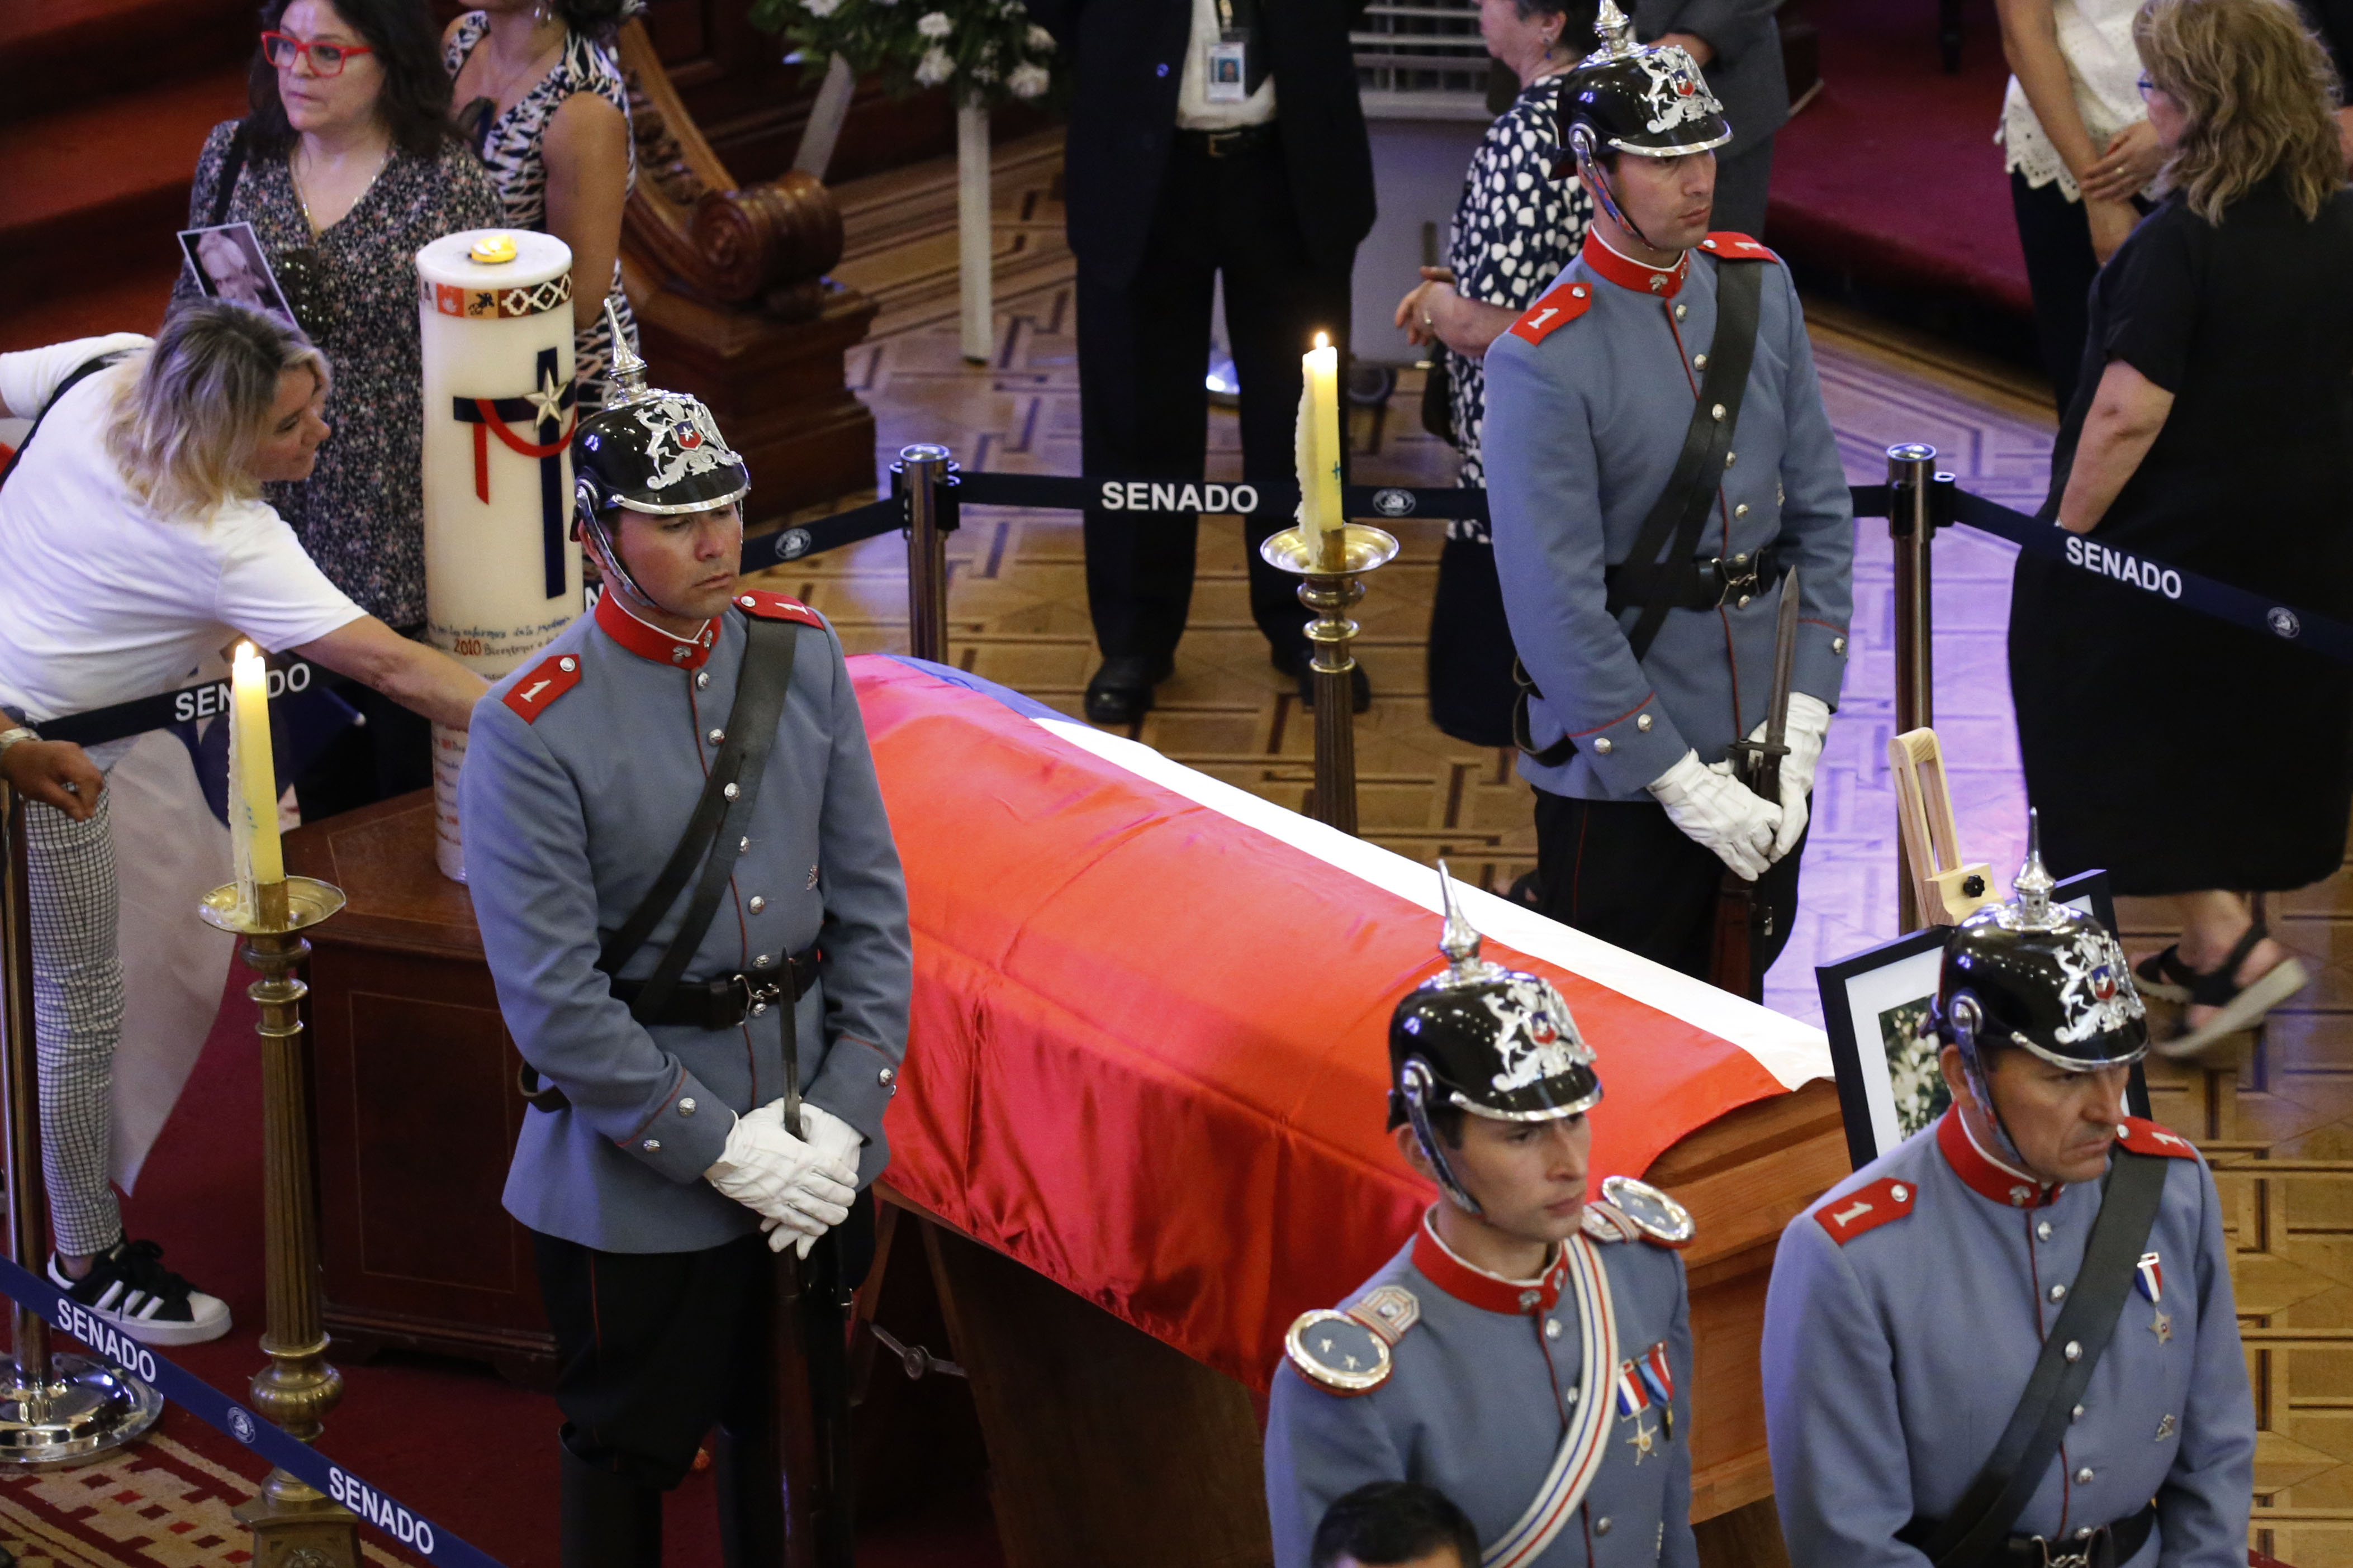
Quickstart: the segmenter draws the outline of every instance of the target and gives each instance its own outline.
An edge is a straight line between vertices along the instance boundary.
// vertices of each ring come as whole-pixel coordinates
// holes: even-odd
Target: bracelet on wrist
[[[0,731],[0,757],[5,757],[7,752],[18,743],[41,739],[37,731],[29,726],[16,725]]]

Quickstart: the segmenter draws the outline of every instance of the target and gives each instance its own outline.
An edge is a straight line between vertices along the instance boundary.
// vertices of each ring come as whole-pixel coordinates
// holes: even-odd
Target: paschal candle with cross
[[[569,445],[576,421],[569,247],[549,235],[496,229],[450,234],[417,252],[422,370],[424,516],[428,640],[490,679],[505,674],[554,637],[582,609],[581,554],[571,536],[572,483]],[[445,873],[463,880],[462,838],[456,813],[456,784],[466,737],[436,727],[435,750],[439,865]]]

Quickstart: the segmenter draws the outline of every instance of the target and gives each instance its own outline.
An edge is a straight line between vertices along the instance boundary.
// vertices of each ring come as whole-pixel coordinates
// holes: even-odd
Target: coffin
[[[1397,1249],[1430,1197],[1383,1132],[1388,1014],[1437,963],[1435,874],[954,671],[872,655],[850,661],[908,877],[917,973],[909,1060],[892,1112],[884,1250],[860,1308],[897,1345],[928,1342],[966,1372],[1008,1563],[1268,1562],[1257,1452],[1264,1394],[1291,1318],[1337,1300]],[[430,801],[420,795],[304,828],[288,839],[290,867],[344,887],[348,910],[312,934],[311,1014],[328,1324],[347,1351],[395,1342],[479,1356],[530,1378],[548,1357],[524,1237],[497,1202],[522,1104],[464,890],[432,870]],[[1694,1517],[1725,1520],[1770,1493],[1757,1359],[1765,1286],[1779,1226],[1847,1168],[1820,1033],[1482,894],[1463,893],[1493,959],[1553,978],[1599,1054],[1607,1099],[1595,1114],[1594,1173],[1643,1173],[1691,1206]],[[938,1379],[918,1396],[886,1351],[861,1414],[870,1501],[892,1497],[892,1430],[938,1424]]]

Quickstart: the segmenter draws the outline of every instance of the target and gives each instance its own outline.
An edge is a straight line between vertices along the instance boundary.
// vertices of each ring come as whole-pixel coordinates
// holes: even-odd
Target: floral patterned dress
[[[556,65],[511,109],[484,125],[476,151],[490,173],[504,207],[503,223],[513,227],[546,232],[546,172],[542,140],[550,119],[566,100],[579,92],[595,93],[628,115],[627,84],[612,55],[586,36],[568,32]],[[602,407],[608,395],[613,343],[612,330],[601,310],[589,324],[576,327],[575,374],[579,406],[584,415]],[[461,16],[445,48],[445,64],[453,79],[489,29],[486,13],[476,11]],[[607,294],[634,351],[638,345],[637,324],[623,289],[620,266],[617,257]],[[637,173],[631,140],[627,189],[633,190]]]
[[[284,153],[248,153],[222,221],[249,222],[273,262],[283,252],[313,249],[318,256],[306,301],[298,302],[311,339],[330,362],[333,380],[324,416],[332,429],[308,480],[265,485],[265,494],[327,577],[366,611],[396,628],[416,628],[426,620],[421,475],[421,356],[414,254],[441,235],[500,223],[498,196],[482,167],[454,140],[431,160],[396,148],[376,178],[344,216],[314,238]],[[236,121],[215,126],[200,155],[192,192],[190,226],[209,225]],[[184,268],[173,301],[202,297],[192,273]]]

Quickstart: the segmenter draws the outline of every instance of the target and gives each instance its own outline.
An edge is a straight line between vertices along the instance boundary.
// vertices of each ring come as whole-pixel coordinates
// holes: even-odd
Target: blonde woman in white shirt
[[[2079,383],[2091,279],[2138,221],[2163,156],[2137,91],[2140,67],[2130,33],[2139,0],[1997,0],[2005,58],[2012,71],[1996,140],[2003,144],[2034,309],[2041,353],[2063,416]]]
[[[316,349],[273,315],[210,300],[181,310],[153,342],[126,334],[0,356],[0,410],[39,421],[0,492],[0,775],[25,796],[45,1174],[57,1248],[48,1268],[55,1283],[134,1338],[168,1346],[216,1338],[229,1328],[227,1306],[162,1267],[156,1244],[128,1239],[109,1179],[111,1066],[123,1010],[117,889],[104,775],[130,742],[83,748],[38,737],[45,721],[171,689],[238,635],[355,678],[440,723],[463,729],[485,682],[446,656],[401,637],[330,584],[259,490],[262,481],[304,479],[330,430],[323,417],[331,371]],[[119,351],[121,362],[74,381],[83,365]]]

